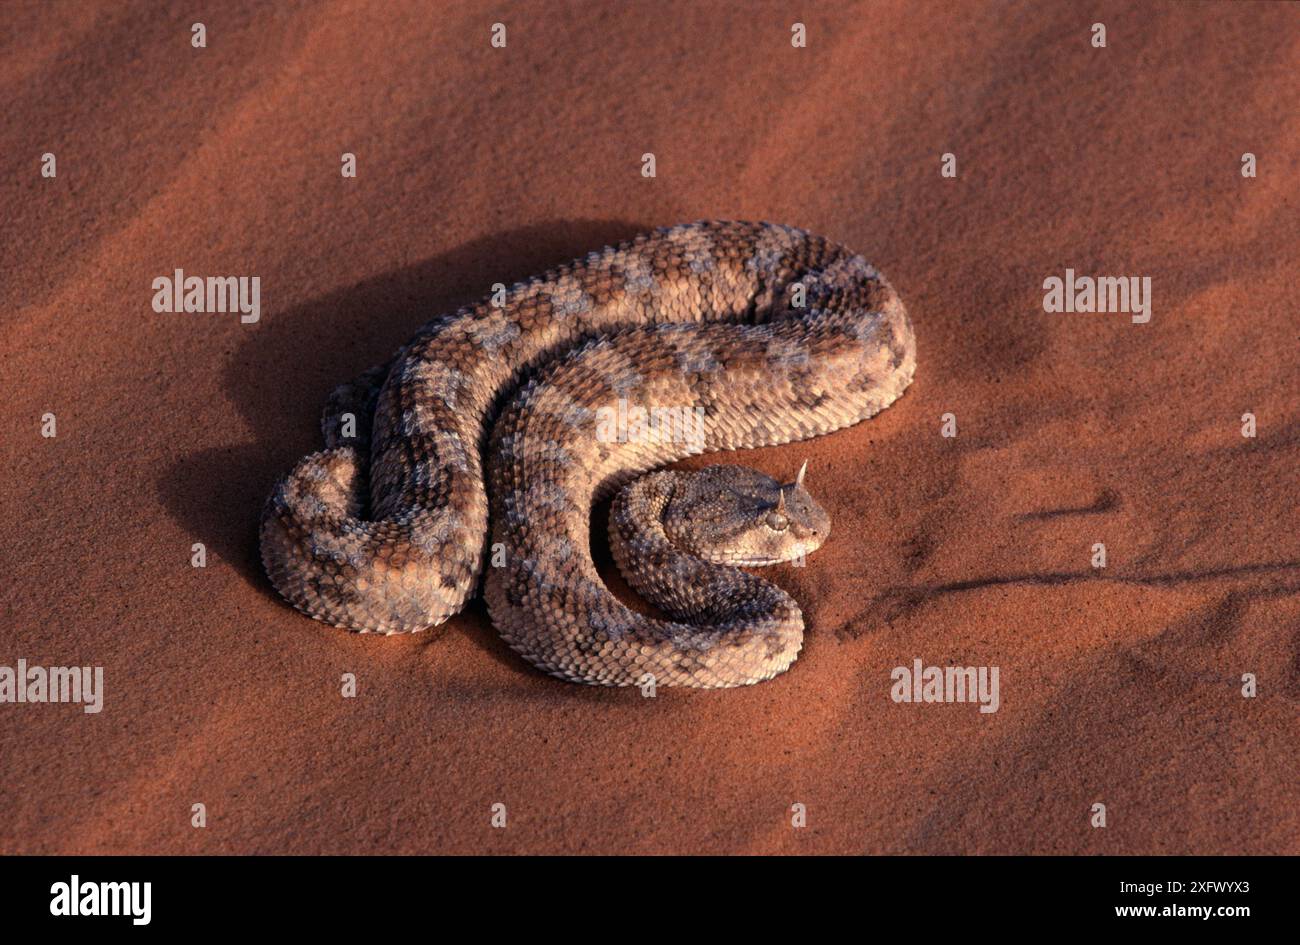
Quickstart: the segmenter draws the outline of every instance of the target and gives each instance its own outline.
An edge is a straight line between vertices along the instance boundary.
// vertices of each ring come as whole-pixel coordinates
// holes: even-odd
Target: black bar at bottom
[[[1290,901],[1296,859],[1263,857],[921,858],[821,858],[817,864],[736,860],[725,865],[644,859],[601,862],[583,859],[361,858],[257,857],[2,857],[0,861],[0,913],[7,933],[29,928],[78,935],[277,930],[371,933],[423,924],[437,935],[437,923],[453,916],[492,924],[505,915],[555,931],[558,923],[584,936],[602,928],[615,935],[729,928],[736,935],[771,918],[844,917],[865,934],[896,927],[902,932],[965,928],[1048,930],[1058,927],[1166,928],[1183,933],[1195,927],[1231,934],[1257,921],[1294,918]]]

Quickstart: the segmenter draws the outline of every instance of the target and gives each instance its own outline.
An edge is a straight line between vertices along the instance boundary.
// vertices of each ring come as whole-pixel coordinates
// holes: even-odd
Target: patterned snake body
[[[605,588],[588,548],[591,505],[647,471],[696,453],[780,444],[824,434],[868,418],[898,398],[913,377],[915,357],[912,329],[898,295],[864,259],[818,236],[772,224],[709,221],[661,230],[588,256],[426,325],[395,359],[334,392],[323,420],[327,450],[307,457],[275,488],[262,515],[262,555],[268,574],[281,595],[314,618],[360,631],[409,632],[442,622],[462,608],[475,591],[486,553],[490,495],[493,561],[484,586],[490,615],[502,637],[537,667],[573,682],[731,687],[769,678],[791,665],[802,643],[802,616],[784,591],[723,561],[757,565],[808,552],[825,538],[824,515],[798,483],[786,487],[742,467],[713,467],[694,486],[673,472],[645,478],[614,503],[612,549],[629,583],[666,613],[662,619],[632,611]],[[724,510],[705,521],[749,546],[705,560],[685,551],[661,516],[675,508],[679,524],[700,509]],[[688,437],[672,423],[601,435],[602,421],[658,411],[657,415],[701,418]],[[774,501],[781,503],[781,536],[770,535]],[[354,438],[344,436],[348,414],[357,419]],[[489,489],[481,473],[487,448]],[[732,527],[744,510],[754,520]]]

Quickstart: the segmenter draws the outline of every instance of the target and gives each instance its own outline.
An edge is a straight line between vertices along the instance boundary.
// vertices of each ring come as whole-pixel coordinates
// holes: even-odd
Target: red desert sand
[[[7,853],[462,852],[1300,853],[1297,702],[1300,698],[1300,334],[1296,305],[1300,10],[1282,5],[865,4],[852,6],[696,3],[439,5],[361,2],[208,5],[205,48],[191,45],[194,11],[147,2],[6,4],[0,14],[3,361],[3,572],[0,664],[103,667],[102,712],[64,704],[0,704],[0,850]],[[810,488],[834,518],[832,538],[806,565],[767,572],[802,603],[809,626],[804,652],[787,675],[750,688],[717,692],[606,690],[570,685],[535,672],[497,639],[480,601],[438,629],[397,639],[354,635],[305,619],[275,595],[258,563],[257,516],[272,483],[319,443],[318,414],[329,389],[389,355],[427,319],[509,282],[651,227],[704,218],[763,219],[796,225],[852,246],[885,272],[908,304],[918,340],[918,377],[907,395],[873,421],[811,443],[725,456],[789,478],[807,457]],[[259,277],[261,318],[154,311],[152,280],[174,273]],[[891,672],[922,664],[999,668],[1000,708],[893,701]],[[1044,280],[1081,274],[1150,277],[1152,316],[1044,311]],[[791,46],[793,21],[806,23],[807,48]],[[194,542],[206,546],[207,568],[190,566]],[[506,48],[490,44],[496,21],[507,24]],[[356,155],[356,178],[340,174],[343,153]]]

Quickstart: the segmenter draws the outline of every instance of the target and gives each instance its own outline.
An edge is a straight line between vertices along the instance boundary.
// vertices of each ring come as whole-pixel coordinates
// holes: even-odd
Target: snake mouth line
[[[791,558],[774,559],[756,558],[731,560],[724,563],[738,567],[753,568],[769,567],[783,564],[788,564],[799,566],[798,562],[806,556],[808,552]]]

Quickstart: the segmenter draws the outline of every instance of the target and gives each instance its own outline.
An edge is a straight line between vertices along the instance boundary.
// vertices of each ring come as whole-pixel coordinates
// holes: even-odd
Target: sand
[[[103,711],[62,704],[0,704],[0,852],[1300,853],[1297,702],[1300,698],[1300,333],[1296,308],[1300,10],[1288,5],[861,4],[850,7],[695,3],[432,5],[374,2],[219,5],[204,12],[207,48],[191,47],[192,10],[148,3],[6,5],[1,9],[0,294],[4,310],[2,664],[102,666]],[[542,268],[654,226],[703,218],[767,219],[801,226],[852,245],[888,274],[910,308],[919,344],[918,379],[903,399],[872,422],[815,442],[730,457],[785,476],[810,459],[809,484],[834,517],[833,539],[807,563],[770,572],[802,603],[810,626],[803,655],[786,676],[742,691],[637,693],[567,685],[533,671],[498,641],[479,602],[440,629],[394,640],[356,636],[307,620],[276,597],[257,563],[256,517],[272,482],[319,443],[317,413],[329,388],[386,357],[429,317]],[[154,312],[152,279],[175,271],[260,277],[262,317]],[[891,671],[922,664],[998,667],[1000,708],[892,701]],[[1150,277],[1152,317],[1043,311],[1044,279],[1078,274]],[[802,15],[809,45],[791,47],[791,24]],[[489,45],[494,21],[507,24],[507,48]],[[57,177],[40,177],[42,153],[56,154]],[[342,153],[357,155],[356,179],[341,177]],[[1093,21],[1107,25],[1107,47],[1091,46]],[[1257,177],[1242,177],[1242,153],[1257,155]],[[957,177],[940,176],[942,154],[955,154]],[[655,153],[657,177],[641,177],[643,153]],[[193,543],[206,546],[207,567],[191,567]],[[490,826],[493,804],[505,804],[507,827]]]

